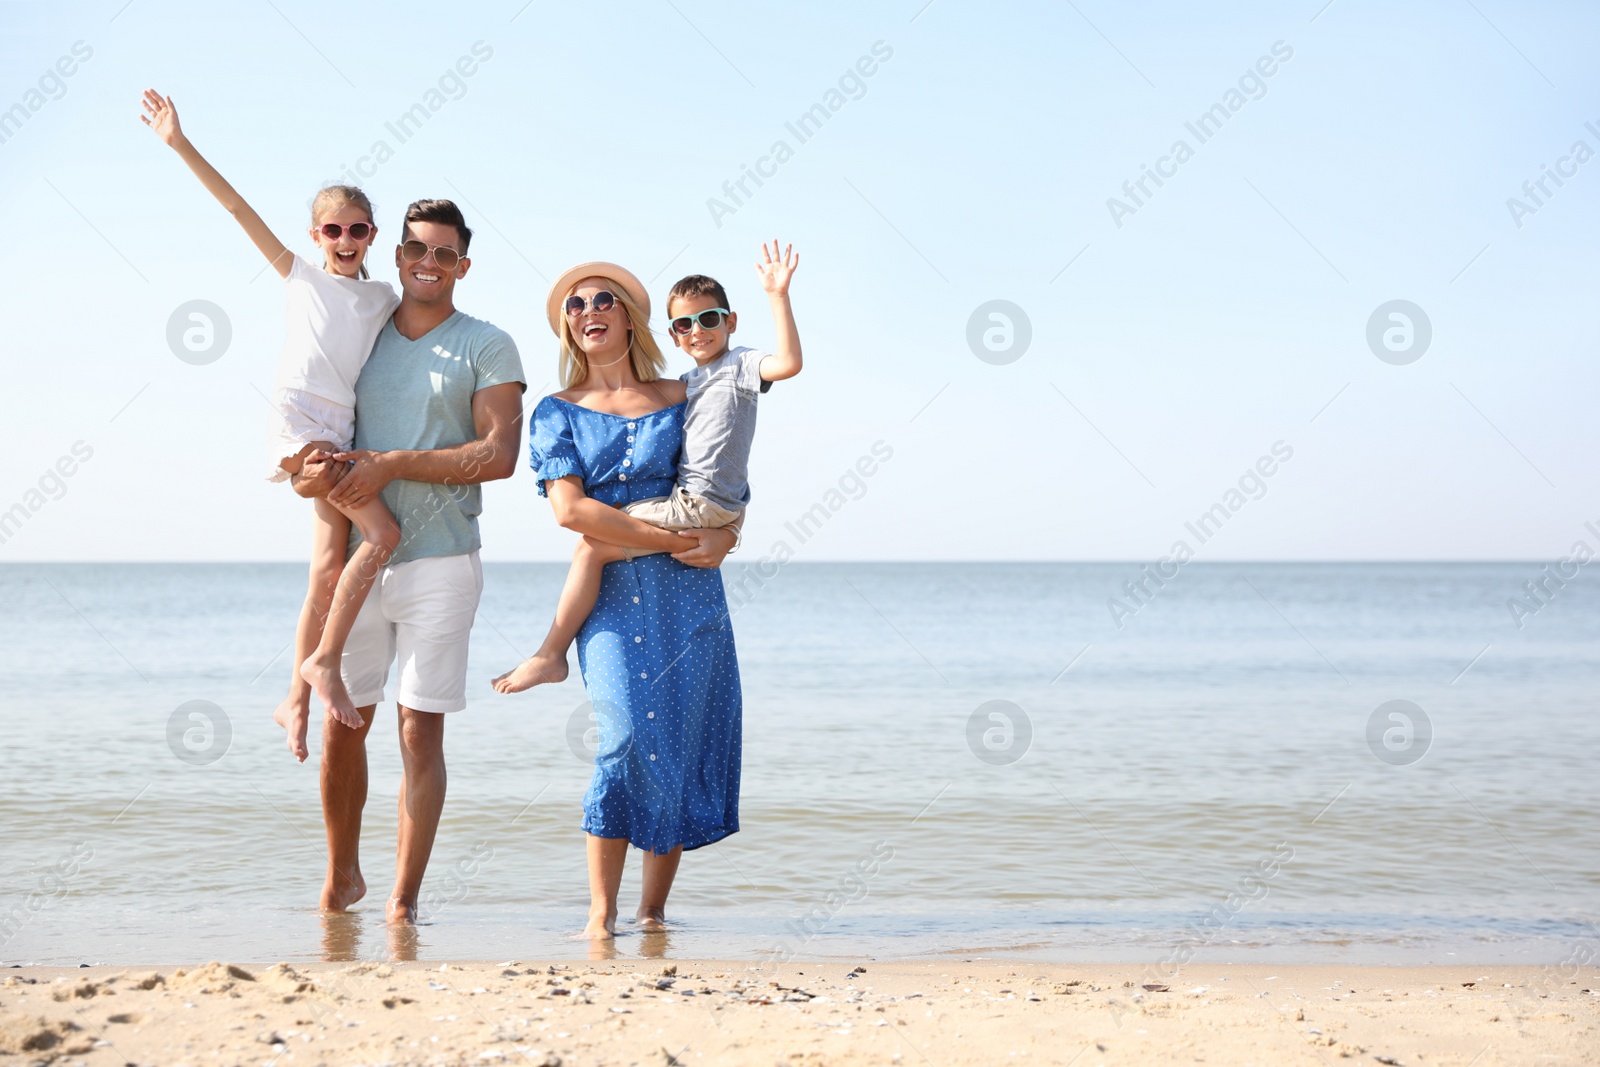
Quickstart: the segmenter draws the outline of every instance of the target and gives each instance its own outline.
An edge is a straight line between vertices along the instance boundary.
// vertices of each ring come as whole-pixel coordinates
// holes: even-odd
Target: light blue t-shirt
[[[383,326],[355,385],[355,448],[378,451],[439,449],[463,444],[477,437],[472,411],[472,396],[480,389],[511,382],[526,384],[517,348],[508,334],[489,323],[458,311],[419,339],[409,340],[396,330],[392,319]],[[481,487],[476,484],[442,485],[396,479],[381,491],[382,500],[401,525],[402,537],[391,562],[470,553],[481,547],[477,519],[481,511]],[[352,546],[360,537],[352,530]]]

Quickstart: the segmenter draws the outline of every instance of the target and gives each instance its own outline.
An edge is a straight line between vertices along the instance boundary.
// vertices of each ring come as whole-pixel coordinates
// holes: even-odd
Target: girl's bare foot
[[[301,676],[311,687],[327,708],[330,715],[341,724],[354,729],[360,729],[364,723],[354,706],[341,677],[339,657],[334,657],[331,662],[324,662],[317,654],[303,661],[300,670]]]
[[[636,914],[635,923],[644,931],[659,931],[667,929],[663,908],[647,908],[641,905]]]
[[[591,940],[608,940],[616,938],[615,932],[616,912],[613,910],[607,913],[592,912],[580,937]]]
[[[303,695],[291,694],[284,699],[273,713],[273,720],[286,730],[288,751],[302,764],[308,756],[307,739],[311,692],[307,690]]]
[[[386,920],[391,924],[416,925],[416,910],[414,906],[402,898],[394,895],[388,901],[386,907]]]
[[[492,686],[498,693],[507,694],[520,692],[539,684],[564,682],[568,675],[568,666],[565,655],[558,657],[535,654],[512,670],[492,680]]]
[[[323,912],[342,912],[364,897],[367,887],[359,869],[343,872],[330,869],[321,896],[320,907]]]

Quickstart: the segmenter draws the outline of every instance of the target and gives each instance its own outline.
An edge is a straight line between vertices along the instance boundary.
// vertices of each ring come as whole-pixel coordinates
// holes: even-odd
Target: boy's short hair
[[[412,202],[405,211],[403,233],[407,239],[412,236],[408,225],[414,222],[427,222],[452,226],[457,230],[463,255],[467,254],[473,232],[466,224],[463,214],[455,203],[447,199],[425,199]]]
[[[696,274],[684,277],[674,284],[668,295],[667,306],[669,315],[673,300],[712,296],[722,308],[729,308],[728,298],[722,285],[714,279],[708,276]]]

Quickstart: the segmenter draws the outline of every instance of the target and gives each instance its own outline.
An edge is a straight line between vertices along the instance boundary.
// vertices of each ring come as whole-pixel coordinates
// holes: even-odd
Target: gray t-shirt
[[[743,509],[749,502],[748,463],[755,430],[758,395],[767,391],[772,383],[760,379],[760,364],[766,353],[740,346],[680,376],[688,388],[683,441],[677,482],[685,491],[704,497],[729,510]]]
[[[383,326],[356,383],[355,448],[381,451],[438,449],[463,444],[477,437],[472,411],[472,397],[479,389],[514,382],[526,385],[517,348],[508,334],[489,323],[458,311],[419,339],[410,340],[396,331],[392,319]],[[469,553],[481,547],[476,517],[481,513],[481,487],[476,484],[441,485],[396,479],[382,490],[382,500],[401,525],[402,537],[391,563]],[[352,545],[360,539],[352,530]]]

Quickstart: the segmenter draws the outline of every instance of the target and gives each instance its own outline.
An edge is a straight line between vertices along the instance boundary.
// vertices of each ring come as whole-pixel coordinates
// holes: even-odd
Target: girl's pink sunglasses
[[[358,241],[365,241],[375,233],[376,227],[366,222],[357,222],[344,227],[336,223],[325,223],[317,229],[329,240],[337,240],[347,227],[351,239]]]

